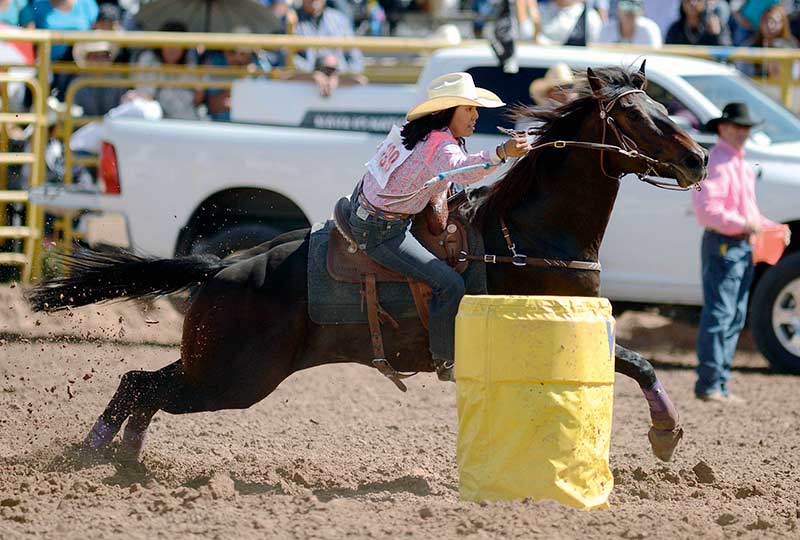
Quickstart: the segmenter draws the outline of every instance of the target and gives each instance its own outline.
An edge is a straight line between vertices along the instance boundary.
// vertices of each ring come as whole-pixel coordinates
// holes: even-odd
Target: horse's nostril
[[[707,165],[708,156],[705,152],[701,155],[694,153],[688,154],[684,160],[685,165],[689,168],[694,169],[701,169]]]

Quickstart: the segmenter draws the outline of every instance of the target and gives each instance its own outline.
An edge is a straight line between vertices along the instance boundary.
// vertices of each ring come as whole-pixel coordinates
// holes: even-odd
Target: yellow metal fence
[[[42,233],[42,212],[29,203],[26,191],[9,191],[5,180],[8,164],[30,164],[29,187],[40,185],[44,179],[44,155],[48,134],[46,99],[50,94],[50,74],[81,74],[68,88],[65,99],[66,110],[52,131],[64,139],[65,184],[72,183],[72,165],[97,166],[98,158],[74,158],[68,141],[74,129],[97,118],[74,119],[70,112],[76,93],[85,87],[171,87],[201,89],[215,88],[230,89],[233,79],[246,76],[263,76],[285,78],[292,75],[291,59],[297,51],[312,48],[359,48],[367,57],[365,73],[370,80],[380,82],[414,82],[420,73],[426,56],[438,49],[456,46],[487,46],[485,40],[465,40],[456,45],[443,40],[370,37],[346,38],[313,38],[285,35],[210,34],[145,32],[61,32],[0,29],[0,40],[31,42],[37,47],[36,77],[28,78],[0,72],[0,98],[4,106],[0,114],[0,239],[20,239],[24,245],[21,253],[0,252],[0,265],[12,264],[23,266],[22,279],[28,280],[39,276]],[[223,50],[247,47],[255,50],[284,50],[290,66],[257,73],[241,67],[197,66],[171,66],[147,67],[127,64],[81,67],[71,63],[49,61],[52,44],[72,44],[105,40],[121,47],[157,48],[166,46]],[[658,49],[616,45],[593,45],[592,47],[649,55],[669,54],[729,62],[776,63],[780,66],[778,77],[759,81],[779,87],[781,98],[786,106],[792,106],[792,90],[798,83],[792,76],[792,66],[800,60],[800,51],[785,49],[753,49],[721,47],[668,46]],[[6,85],[10,82],[24,82],[32,90],[33,110],[27,114],[7,112]],[[30,152],[20,154],[8,153],[7,124],[31,124],[35,126]],[[26,224],[16,226],[6,225],[4,207],[8,204],[25,204]],[[67,247],[73,237],[71,222],[66,219],[58,228]],[[141,76],[157,74],[158,80]]]

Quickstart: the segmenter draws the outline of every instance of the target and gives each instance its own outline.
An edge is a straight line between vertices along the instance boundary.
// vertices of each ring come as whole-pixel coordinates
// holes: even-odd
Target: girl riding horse
[[[479,107],[497,108],[505,105],[498,96],[487,90],[475,87],[472,77],[466,73],[451,73],[434,79],[429,86],[427,99],[409,111],[406,124],[400,129],[395,125],[367,165],[367,170],[352,195],[350,226],[361,249],[377,262],[386,267],[430,286],[433,294],[430,304],[430,349],[438,377],[444,381],[453,381],[454,353],[454,322],[461,299],[465,293],[463,279],[453,268],[426,249],[410,232],[410,225],[414,215],[422,211],[429,202],[447,192],[450,183],[440,182],[424,187],[425,182],[443,171],[485,163],[495,166],[505,162],[507,158],[523,156],[529,147],[524,137],[515,137],[496,147],[493,152],[466,153],[465,139],[474,133]],[[490,169],[480,168],[459,173],[458,182],[467,185],[483,180]],[[416,196],[398,203],[392,200],[392,196],[416,191]]]

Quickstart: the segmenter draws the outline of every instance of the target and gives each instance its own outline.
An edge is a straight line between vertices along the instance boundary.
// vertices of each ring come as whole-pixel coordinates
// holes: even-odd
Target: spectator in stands
[[[248,47],[239,47],[235,49],[227,49],[223,51],[213,51],[206,57],[205,64],[212,66],[246,67],[248,72],[253,73],[266,72],[271,70],[271,66],[262,51],[256,51]],[[206,101],[209,117],[217,121],[230,121],[230,91],[226,89],[219,88],[206,90]],[[235,34],[249,34],[253,32],[248,27],[236,27],[231,32]],[[212,77],[217,80],[230,80],[230,77]]]
[[[601,17],[595,9],[588,7],[583,0],[553,0],[538,6],[539,18],[539,23],[534,22],[535,36],[527,36],[521,32],[521,38],[533,38],[537,43],[554,45],[585,45],[589,43],[596,42],[603,24]]]
[[[193,120],[198,118],[196,107],[202,100],[204,92],[190,88],[179,88],[139,85],[125,97],[128,99],[138,97],[148,100],[157,100],[162,107],[164,118]],[[163,65],[174,66],[186,66],[193,67],[197,65],[197,59],[195,51],[173,46],[166,46],[151,50],[144,50],[137,59],[137,65],[144,67],[158,67]],[[161,74],[150,73],[136,75],[140,81],[168,80],[194,80],[193,76],[187,75]],[[182,22],[172,21],[164,24],[159,30],[165,32],[186,32],[187,28]]]
[[[318,86],[322,95],[329,95],[338,85],[340,72],[359,74],[363,71],[363,55],[359,49],[350,49],[346,51],[341,49],[308,49],[297,54],[294,59],[294,65],[299,70],[310,74]],[[305,36],[332,37],[350,37],[354,34],[351,21],[340,11],[325,6],[325,0],[302,0],[302,8],[298,14],[298,24],[295,34]]]
[[[98,7],[95,0],[31,0],[21,13],[19,22],[20,26],[47,30],[66,30],[85,31],[90,30],[98,17]],[[59,100],[63,101],[67,86],[75,78],[72,74],[55,74],[50,85],[56,90],[56,95]],[[51,61],[73,61],[73,56],[70,47],[62,44],[53,44],[51,48]]]
[[[120,104],[128,89],[115,87],[85,87],[78,90],[75,95],[74,104],[82,107],[84,116],[101,116]],[[111,43],[103,41],[78,43],[73,48],[73,54],[76,64],[80,67],[111,65],[119,52],[119,47]],[[105,78],[114,78],[114,75],[106,75]],[[75,79],[75,81],[81,80],[82,76]]]
[[[711,46],[731,44],[730,32],[722,11],[718,11],[719,4],[715,5],[707,0],[682,0],[679,19],[671,25],[665,37],[665,43],[670,44],[699,45]]]
[[[98,7],[98,15],[92,29],[108,31],[119,31],[121,28],[121,10],[118,5],[111,3],[101,3]]]
[[[106,2],[99,4],[98,16],[92,28],[96,30],[111,31],[120,31],[122,28],[121,24],[122,12],[119,6],[115,3]],[[129,49],[125,47],[121,47],[115,61],[119,63],[129,63],[131,59],[131,54]]]
[[[733,43],[738,46],[743,45],[751,41],[758,30],[764,13],[767,9],[777,4],[781,3],[781,0],[732,0],[733,8],[734,28]]]
[[[67,30],[86,31],[92,28],[98,16],[98,6],[95,0],[32,0],[25,8],[20,15],[20,25],[32,28],[51,30]],[[51,50],[51,57],[52,61],[72,59],[67,56],[68,46],[54,43]]]
[[[619,0],[617,4],[617,13],[616,20],[611,20],[603,26],[598,41],[605,43],[627,43],[657,47],[661,47],[662,43],[661,31],[656,23],[643,15],[643,0]]]
[[[745,45],[751,47],[790,48],[799,48],[800,44],[791,32],[788,17],[782,5],[776,4],[764,10],[756,34]],[[754,64],[746,64],[738,67],[751,76],[759,76],[766,77],[779,75],[781,64],[775,62]],[[792,77],[797,78],[796,64]]]
[[[4,23],[9,25],[20,26],[20,15],[22,11],[28,3],[28,0],[0,0],[0,23]]]
[[[566,63],[559,62],[548,68],[543,77],[533,80],[529,87],[529,95],[537,106],[547,108],[556,108],[568,103],[577,98],[577,94],[574,89],[575,79],[573,72]],[[515,129],[519,131],[526,131],[530,128],[542,124],[537,120],[524,119],[515,122]]]
[[[386,22],[388,26],[388,31],[389,35],[394,35],[398,24],[401,20],[405,11],[409,10],[408,6],[412,3],[410,0],[378,0],[378,2],[383,9],[386,16]]]
[[[260,0],[261,3],[270,8],[270,10],[281,23],[281,28],[280,33],[294,33],[297,23],[298,16],[293,6],[293,3],[286,0]]]
[[[567,64],[559,62],[550,67],[545,73],[544,77],[534,80],[529,87],[529,92],[531,97],[537,105],[544,107],[558,107],[574,100],[577,96],[574,90],[575,78],[573,73]]]
[[[494,0],[471,0],[471,8],[474,14],[473,27],[473,32],[476,39],[483,38],[483,30],[487,21],[496,16],[496,6]],[[516,4],[519,9],[523,9],[527,6],[528,0],[517,0]],[[521,22],[525,19],[517,18],[518,22]]]

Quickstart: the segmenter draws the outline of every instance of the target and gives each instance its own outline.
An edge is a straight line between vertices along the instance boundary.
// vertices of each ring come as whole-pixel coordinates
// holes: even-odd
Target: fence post
[[[47,100],[50,93],[50,76],[52,40],[50,36],[37,44],[37,66],[38,92],[34,92],[34,109],[37,119],[36,127],[34,131],[33,150],[35,154],[35,160],[31,167],[29,187],[35,187],[44,183],[46,166],[45,161],[45,153],[48,140],[47,109]],[[26,254],[30,262],[24,277],[27,281],[40,279],[42,275],[43,254],[44,220],[43,211],[32,203],[29,207],[30,216],[29,223],[34,234],[26,248]]]

